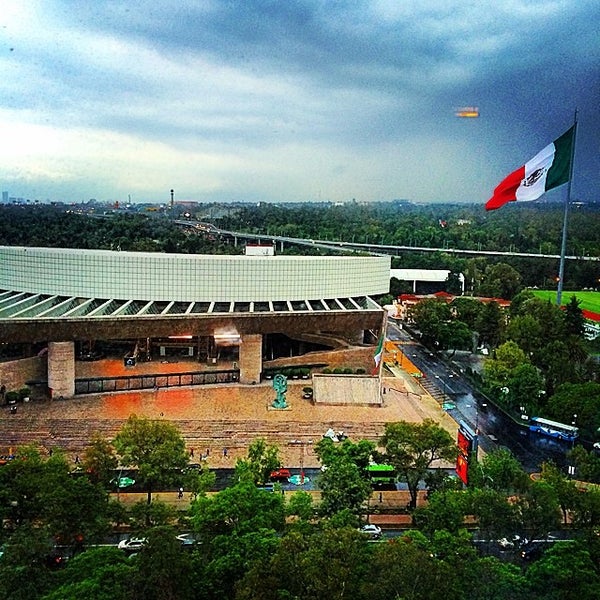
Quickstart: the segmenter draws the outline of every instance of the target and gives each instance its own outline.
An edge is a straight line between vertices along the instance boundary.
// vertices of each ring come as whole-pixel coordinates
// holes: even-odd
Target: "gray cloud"
[[[32,175],[53,168],[42,149],[55,135],[69,180],[69,199],[127,194],[148,168],[160,173],[162,152],[176,156],[186,196],[205,200],[246,194],[253,199],[314,200],[316,195],[325,199],[408,197],[422,201],[447,200],[484,201],[500,178],[569,127],[576,105],[581,117],[574,192],[592,201],[598,185],[599,89],[598,3],[590,0],[484,1],[473,3],[433,0],[408,5],[394,1],[355,2],[244,1],[166,2],[9,2],[13,7],[0,22],[0,67],[5,75],[0,82],[0,118],[14,127],[21,122],[39,150],[10,157],[0,169],[2,187],[44,190],[44,177]],[[101,141],[130,151],[132,177],[112,176],[99,165],[113,165]],[[452,117],[455,106],[476,104],[482,113],[479,120],[461,121]],[[87,164],[78,184],[72,154],[82,141],[77,159]],[[139,185],[139,195],[158,201],[162,193]],[[50,128],[34,135],[33,125]],[[48,179],[48,189],[62,189]],[[436,173],[444,173],[444,182],[436,181]]]

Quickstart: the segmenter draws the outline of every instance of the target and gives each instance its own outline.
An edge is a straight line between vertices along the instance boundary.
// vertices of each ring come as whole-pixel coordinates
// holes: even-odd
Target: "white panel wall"
[[[389,292],[390,257],[253,256],[192,255],[41,248],[0,247],[0,289],[54,295],[112,299],[198,301],[240,301],[295,300],[373,295]]]

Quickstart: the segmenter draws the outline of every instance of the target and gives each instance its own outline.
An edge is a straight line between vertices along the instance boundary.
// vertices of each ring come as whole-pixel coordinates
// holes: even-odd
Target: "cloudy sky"
[[[485,202],[498,182],[570,127],[577,107],[579,118],[572,197],[584,201],[599,200],[600,146],[600,3],[596,0],[370,0],[118,0],[0,0],[0,189],[18,197],[79,202],[94,198],[103,201],[168,202],[173,187],[176,200],[221,201],[372,201],[405,198],[418,202]],[[475,120],[454,117],[456,107],[477,105],[481,116]],[[548,200],[564,198],[565,186],[547,194]]]

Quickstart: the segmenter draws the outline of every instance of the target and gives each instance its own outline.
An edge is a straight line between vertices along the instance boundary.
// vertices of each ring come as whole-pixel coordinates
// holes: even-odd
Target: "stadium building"
[[[317,345],[330,348],[344,340],[349,344],[375,344],[384,328],[386,313],[371,297],[389,292],[390,257],[219,255],[198,255],[1,246],[0,251],[0,345],[28,347],[29,356],[17,361],[20,380],[37,380],[46,384],[51,397],[71,397],[81,389],[91,391],[89,385],[78,388],[75,376],[75,360],[94,359],[97,347],[115,347],[126,363],[166,359],[174,352],[211,364],[226,355],[234,367],[229,378],[251,385],[263,377],[263,357],[276,358],[283,350],[289,355]],[[11,384],[9,369],[0,364],[0,384]]]

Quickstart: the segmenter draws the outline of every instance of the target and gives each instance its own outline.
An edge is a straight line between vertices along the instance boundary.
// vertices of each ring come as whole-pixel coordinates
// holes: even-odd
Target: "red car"
[[[272,480],[280,481],[283,480],[287,481],[291,475],[289,469],[285,469],[284,468],[280,469],[277,469],[271,472],[270,477],[271,481]]]

